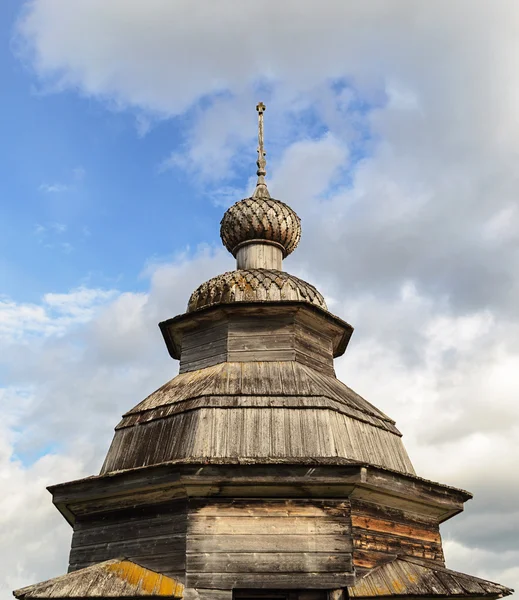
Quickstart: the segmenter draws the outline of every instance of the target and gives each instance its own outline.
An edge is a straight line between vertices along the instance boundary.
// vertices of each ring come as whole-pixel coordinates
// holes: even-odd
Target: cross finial
[[[265,181],[266,169],[266,153],[264,149],[263,115],[266,109],[264,102],[259,102],[256,107],[258,114],[258,145],[257,174],[258,178],[256,188],[253,194],[253,197],[270,197]]]

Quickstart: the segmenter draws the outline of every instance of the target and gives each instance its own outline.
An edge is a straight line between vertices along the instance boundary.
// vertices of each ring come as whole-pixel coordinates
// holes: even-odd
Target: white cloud
[[[72,169],[71,178],[71,182],[67,183],[62,182],[46,183],[42,183],[39,187],[39,191],[49,194],[59,194],[74,191],[79,183],[83,181],[86,175],[86,170],[81,165]]]
[[[40,191],[47,193],[61,193],[69,191],[71,189],[69,185],[61,183],[56,183],[50,184],[46,183],[42,183],[39,187]]]
[[[72,326],[90,321],[98,307],[115,296],[116,292],[111,290],[79,288],[67,294],[59,294],[49,293],[44,295],[40,304],[32,303],[19,304],[7,298],[0,298],[0,340],[9,342],[13,340],[22,340],[36,336],[62,335]]]

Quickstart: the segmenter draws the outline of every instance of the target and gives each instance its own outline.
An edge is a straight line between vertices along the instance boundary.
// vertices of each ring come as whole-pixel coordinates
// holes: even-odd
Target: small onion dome
[[[288,256],[297,246],[301,237],[301,222],[297,214],[288,206],[282,202],[268,197],[252,197],[237,202],[226,211],[221,222],[220,236],[225,247],[235,256],[240,247],[246,244],[255,242],[271,243],[281,248],[283,252],[283,257]]]
[[[306,301],[327,311],[327,307],[323,297],[313,286],[283,271],[264,269],[251,269],[249,270],[235,270],[215,277],[204,283],[191,295],[188,305],[188,313],[212,305],[238,302],[271,301]]]

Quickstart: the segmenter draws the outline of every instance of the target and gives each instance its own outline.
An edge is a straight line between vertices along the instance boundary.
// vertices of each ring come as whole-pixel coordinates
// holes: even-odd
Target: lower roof
[[[502,585],[454,571],[435,565],[427,564],[411,557],[399,557],[393,560],[375,568],[370,571],[352,587],[348,589],[350,598],[360,598],[416,597],[429,598],[433,597],[456,598],[468,597],[483,598],[500,598],[509,595],[515,591]]]
[[[131,598],[150,597],[176,599],[182,599],[184,594],[184,586],[174,579],[147,569],[131,561],[123,559],[115,559],[96,564],[41,583],[23,588],[14,592],[14,596],[21,600],[59,598],[63,599],[114,598]],[[353,586],[348,588],[349,597],[359,599],[396,597],[447,598],[499,598],[510,595],[514,591],[502,585],[434,565],[424,563],[416,559],[408,557],[399,557],[371,570]]]
[[[59,577],[20,589],[13,592],[15,597],[22,600],[57,598],[65,599],[70,598],[80,599],[95,598],[130,598],[151,597],[175,599],[183,598],[184,586],[175,580],[162,574],[147,569],[131,561],[123,559],[113,559],[78,570]]]

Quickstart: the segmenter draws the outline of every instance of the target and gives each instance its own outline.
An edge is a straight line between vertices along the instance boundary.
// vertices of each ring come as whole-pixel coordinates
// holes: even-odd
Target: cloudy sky
[[[0,6],[0,53],[2,132],[0,143],[0,474],[4,492],[0,498],[0,598],[9,598],[11,589],[66,572],[71,531],[51,504],[46,485],[97,473],[120,415],[177,373],[161,339],[156,323],[184,311],[190,293],[203,281],[234,266],[218,239],[219,221],[226,206],[250,193],[255,169],[256,102],[265,101],[269,188],[274,196],[288,202],[303,218],[301,247],[284,263],[287,270],[319,286],[331,310],[357,328],[347,353],[336,364],[341,379],[397,420],[418,475],[475,492],[465,512],[442,527],[448,566],[519,588],[519,5],[516,0],[273,1],[256,2],[171,0],[3,0]]]

